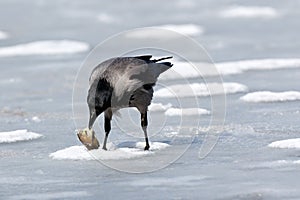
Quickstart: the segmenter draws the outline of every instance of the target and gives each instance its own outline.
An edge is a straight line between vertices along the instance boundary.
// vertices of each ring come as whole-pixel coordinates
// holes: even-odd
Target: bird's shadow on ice
[[[116,145],[117,148],[136,148],[137,143],[133,141],[125,141],[127,142],[122,142]]]
[[[145,142],[128,141],[126,141],[115,145],[115,146],[117,149],[122,148],[134,148],[143,149],[145,144]],[[156,141],[150,142],[150,149],[151,151],[151,146],[152,146],[158,143],[162,143],[166,144],[171,145],[171,141],[164,140],[162,141]]]

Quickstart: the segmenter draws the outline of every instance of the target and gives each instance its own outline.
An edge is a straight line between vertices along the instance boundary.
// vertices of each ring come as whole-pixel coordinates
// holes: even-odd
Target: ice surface
[[[0,143],[9,143],[21,141],[24,141],[36,139],[42,137],[42,135],[37,133],[26,131],[28,130],[15,130],[17,131],[4,132],[0,132]]]
[[[220,14],[221,17],[228,18],[275,18],[279,16],[279,14],[276,9],[275,9],[271,7],[267,7],[251,6],[232,6],[222,11]]]
[[[190,115],[206,115],[210,114],[210,111],[206,110],[207,109],[197,108],[182,108],[184,109],[178,108],[169,108],[165,113],[166,116],[173,116]]]
[[[294,139],[290,139],[277,141],[273,142],[267,146],[274,148],[289,148],[287,149],[294,148],[299,149],[300,147],[300,138],[296,138]]]
[[[9,36],[6,32],[0,30],[0,40],[7,39]]]
[[[179,186],[183,187],[184,186],[193,186],[195,183],[196,182],[202,181],[210,177],[205,176],[194,176],[190,175],[192,176],[181,176],[171,177],[167,179],[166,178],[158,177],[151,177],[140,180],[136,180],[130,183],[130,185],[137,186],[145,186],[149,187],[150,186],[155,187],[164,186],[168,185],[174,187]]]
[[[18,44],[13,46],[0,47],[0,57],[26,56],[33,55],[49,55],[70,54],[84,52],[88,50],[89,50],[89,45],[86,43],[77,41],[67,40],[45,40],[43,41],[38,41],[27,43],[22,44]]]
[[[162,150],[150,150],[155,153],[130,159],[98,161],[53,160],[49,157],[50,153],[75,145],[81,145],[77,140],[74,129],[86,127],[88,120],[88,109],[86,101],[89,74],[92,67],[79,69],[85,54],[58,54],[58,56],[25,56],[1,58],[0,101],[0,120],[2,131],[18,130],[24,127],[30,131],[43,134],[45,138],[26,142],[0,143],[1,176],[0,199],[14,200],[19,199],[83,199],[87,200],[102,199],[123,199],[138,200],[144,197],[153,200],[164,198],[175,199],[262,200],[300,199],[299,149],[281,149],[267,147],[270,142],[299,137],[300,100],[281,103],[246,103],[238,98],[249,92],[227,96],[225,126],[210,124],[210,115],[201,117],[198,131],[191,130],[190,124],[194,124],[195,116],[186,116],[186,124],[183,131],[178,117],[167,117],[164,113],[166,108],[161,107],[159,113],[149,112],[149,135],[151,141],[165,142],[172,145]],[[9,38],[5,40],[0,40],[0,47],[43,40],[56,40],[67,39],[86,42],[93,47],[107,38],[123,30],[129,30],[134,27],[156,26],[168,23],[177,24],[191,23],[198,24],[204,28],[204,34],[197,35],[194,39],[208,48],[210,56],[217,62],[216,67],[226,82],[233,82],[245,84],[251,92],[260,91],[280,92],[294,90],[300,92],[299,83],[300,72],[299,17],[299,1],[213,1],[207,0],[200,3],[194,0],[159,1],[121,1],[117,6],[114,2],[90,1],[54,1],[30,0],[23,3],[18,1],[2,0],[0,6],[2,25],[0,29],[8,34]],[[161,75],[165,76],[178,67],[178,77],[168,81],[160,80],[155,89],[159,89],[166,85],[188,83],[203,83],[201,76],[217,75],[215,69],[210,69],[211,64],[200,64],[208,60],[186,46],[182,46],[182,40],[172,40],[166,35],[149,38],[146,31],[144,40],[132,38],[120,43],[120,48],[125,47],[127,42],[138,46],[156,40],[167,47],[160,50],[148,45],[138,51],[136,48],[128,49],[130,55],[151,54],[158,57],[173,55],[174,66]],[[115,152],[122,148],[134,149],[137,141],[144,142],[139,112],[128,112],[129,119],[124,114],[121,121],[113,117],[110,139],[118,145],[109,151]],[[232,18],[220,19],[219,12],[231,7],[233,2],[247,6],[266,6],[275,8],[280,16],[274,19],[248,18]],[[116,168],[108,167],[105,163],[115,164],[123,168],[149,169],[151,159],[159,159],[156,165],[167,162],[171,165],[151,173],[132,174],[115,170]],[[199,150],[210,138],[209,130],[222,131],[213,150],[205,159],[199,159]],[[173,98],[154,98],[155,102],[165,106],[169,102],[174,106],[187,108],[198,106],[193,104],[195,97],[182,98],[180,102]],[[86,63],[98,63],[103,58],[128,54],[126,50],[120,53],[118,45],[111,48],[102,45],[104,51]],[[83,81],[78,90],[82,91],[81,100],[72,104],[73,85],[77,76]],[[103,113],[95,124],[100,140],[104,136]],[[191,71],[183,58],[194,58],[197,65],[202,71]],[[210,98],[199,97],[199,107],[211,110],[218,109],[210,107]],[[99,21],[102,12],[117,20],[110,24]],[[187,145],[191,144],[185,153],[176,160],[169,161],[168,157],[175,155]],[[38,116],[43,122],[37,123],[32,121],[32,116]],[[184,65],[177,64],[176,57],[182,56]],[[182,47],[180,52],[172,52],[174,46]],[[207,82],[217,82],[215,77],[208,77]],[[123,143],[119,146],[119,141],[133,141],[130,145]],[[120,128],[129,130],[124,135]],[[184,77],[193,77],[185,83]],[[137,168],[132,163],[140,164]],[[101,19],[105,21],[105,14]]]
[[[82,199],[91,196],[87,191],[82,191],[78,190],[76,191],[71,191],[57,192],[53,192],[49,193],[49,192],[40,193],[36,193],[19,195],[15,195],[10,198],[10,199],[17,200],[22,200],[26,199],[37,200],[44,199],[42,200],[60,199]]]
[[[118,147],[109,142],[107,145],[108,151],[102,150],[101,148],[94,150],[89,151],[83,146],[73,146],[54,152],[49,155],[52,159],[61,160],[112,160],[129,159],[141,157],[154,154],[156,151],[161,150],[166,148],[170,145],[165,143],[159,142],[154,142],[150,143],[150,151],[144,151],[145,143],[143,142],[139,142],[126,145],[130,147]]]
[[[263,102],[280,102],[291,101],[300,100],[300,92],[294,91],[277,92],[265,91],[259,91],[255,92],[249,93],[241,97],[240,99],[247,102],[256,102],[254,103]]]
[[[173,34],[171,36],[169,31],[164,31],[160,30],[163,29],[178,32],[178,33],[190,36],[196,36],[201,34],[205,31],[204,30],[201,26],[194,24],[165,24],[167,25],[154,26],[153,29],[137,29],[133,31],[128,32],[127,37],[132,38],[137,38],[141,39],[146,38],[144,39],[151,38],[167,38],[172,37],[177,35]]]
[[[182,97],[201,96],[206,96],[222,94],[224,92],[227,94],[239,93],[240,92],[245,92],[249,89],[244,85],[239,83],[231,82],[220,84],[222,83],[208,83],[206,84],[202,83],[182,84],[178,84],[170,86],[166,88],[158,89],[160,90],[155,91],[155,96],[158,97],[166,98],[173,97]],[[212,89],[211,90],[210,92],[208,88]],[[224,88],[224,90],[221,89]]]

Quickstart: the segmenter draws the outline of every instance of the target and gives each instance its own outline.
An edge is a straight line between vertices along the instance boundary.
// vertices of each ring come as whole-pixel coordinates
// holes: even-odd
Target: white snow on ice
[[[202,83],[182,84],[172,85],[166,88],[158,89],[160,90],[155,91],[155,96],[158,97],[164,98],[175,97],[180,97],[201,96],[206,96],[223,94],[224,92],[227,94],[231,94],[248,91],[248,87],[242,84],[231,82],[227,82],[222,84],[220,83],[208,83],[206,84]],[[211,91],[208,89],[210,87]]]
[[[110,24],[118,21],[117,20],[115,17],[114,17],[106,13],[102,13],[97,16],[97,17],[99,21],[103,23]]]
[[[275,166],[276,164],[277,163],[280,167],[280,165],[284,165],[297,164],[297,165],[300,164],[300,160],[278,160],[273,162]]]
[[[151,103],[149,107],[147,108],[151,111],[154,112],[165,111],[173,106],[172,105],[172,104],[169,103],[165,105],[161,103]]]
[[[255,6],[241,6],[235,5],[237,6],[232,6],[224,10],[220,13],[220,16],[226,18],[268,18],[275,18],[279,16],[279,14],[275,8],[269,7],[263,6],[265,7]]]
[[[299,68],[300,66],[300,58],[281,58],[283,59],[277,58],[278,59],[272,58],[268,58],[270,59],[262,59],[244,60],[238,61],[224,62],[216,63],[216,66],[219,72],[223,75],[238,74],[243,73],[250,70],[271,70],[276,69],[295,68]]]
[[[178,33],[190,36],[196,36],[201,34],[205,31],[204,30],[201,26],[194,24],[168,24],[164,25],[150,27],[154,29],[142,29],[144,28],[134,30],[129,32],[128,32],[126,36],[130,38],[137,38],[141,39],[148,38],[165,38],[176,37],[179,35],[171,34],[171,36],[169,31],[162,31],[161,29],[173,31],[178,32]]]
[[[231,75],[244,73],[248,71],[261,70],[287,69],[292,68],[300,68],[300,58],[270,58],[266,59],[262,59],[244,60],[224,62],[213,63],[201,62],[194,62],[188,63],[190,62],[177,61],[175,60],[171,62],[174,64],[172,68],[160,76],[161,79],[178,79],[187,78],[204,77],[220,75]]]
[[[35,116],[31,118],[31,120],[37,123],[41,122],[42,120],[37,116]]]
[[[196,2],[192,0],[180,0],[176,1],[176,3],[174,2],[176,6],[182,9],[190,9],[195,7]]]
[[[300,164],[300,160],[276,160],[272,161],[260,162],[255,164],[247,165],[246,169],[267,168],[273,168],[271,169],[278,168],[289,167],[293,165],[298,165]]]
[[[300,149],[300,138],[294,138],[296,139],[291,139],[283,140],[272,142],[272,143],[268,145],[268,147],[277,148],[289,148],[287,149],[293,148]]]
[[[212,63],[198,62],[190,62],[192,63],[179,61],[173,60],[175,61],[170,61],[174,64],[171,69],[160,75],[160,79],[174,79],[191,78],[200,77],[220,75],[216,68]]]
[[[4,78],[6,79],[1,79],[0,82],[1,86],[3,84],[12,84],[19,83],[23,80],[20,78]]]
[[[270,163],[271,167],[283,167],[287,165],[296,164],[300,164],[300,160],[276,160],[278,161],[274,161]]]
[[[4,132],[0,132],[0,143],[9,143],[23,141],[31,140],[36,139],[42,137],[42,135],[37,133],[26,131],[28,130],[15,130],[17,131]]]
[[[277,92],[265,91],[259,91],[255,92],[249,93],[241,97],[240,99],[247,102],[252,102],[256,103],[263,102],[280,102],[291,101],[300,100],[300,92],[294,91]]]
[[[150,111],[155,112],[165,112],[163,113],[167,116],[174,116],[191,115],[206,115],[210,114],[210,111],[202,108],[176,108],[171,106],[173,105],[169,103],[165,105],[160,103],[150,103],[152,104],[148,107]]]
[[[100,148],[95,150],[88,151],[84,146],[73,146],[54,152],[49,155],[52,159],[61,160],[113,160],[132,159],[154,154],[157,151],[162,150],[170,146],[167,143],[155,142],[150,143],[150,151],[144,151],[145,142],[136,142],[133,146],[129,147],[121,147],[119,148],[108,142],[107,146],[109,150],[107,151]]]
[[[202,34],[204,31],[204,29],[198,25],[194,24],[177,24],[179,25],[173,24],[165,24],[167,25],[155,26],[158,28],[162,28],[164,29],[173,31],[178,32],[185,35],[192,36],[196,36]]]
[[[0,57],[24,56],[37,55],[49,55],[70,54],[84,52],[89,50],[89,45],[86,43],[77,41],[67,40],[45,40],[43,41],[39,41],[21,44],[19,44],[12,46],[0,47]]]
[[[210,114],[210,111],[207,110],[202,108],[182,108],[184,109],[178,108],[169,108],[165,113],[166,116],[174,116],[191,115],[206,115]]]
[[[0,40],[3,40],[8,38],[10,36],[5,32],[0,30]]]

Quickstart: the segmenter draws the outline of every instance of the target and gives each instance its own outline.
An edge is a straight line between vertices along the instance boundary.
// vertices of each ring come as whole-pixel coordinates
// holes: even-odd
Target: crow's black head
[[[88,93],[87,101],[89,108],[90,113],[89,126],[87,126],[91,129],[97,117],[108,108],[111,106],[112,88],[108,82],[104,79],[98,79],[93,82],[90,86]]]

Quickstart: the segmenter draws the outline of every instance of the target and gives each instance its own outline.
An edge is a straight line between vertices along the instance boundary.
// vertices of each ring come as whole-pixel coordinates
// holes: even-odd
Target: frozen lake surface
[[[54,1],[32,0],[23,2],[4,0],[0,2],[0,92],[0,184],[0,198],[9,200],[30,199],[171,199],[246,199],[300,199],[300,167],[300,86],[299,82],[300,72],[299,15],[300,1],[274,2],[200,1],[193,0],[168,2],[158,1],[144,1],[134,2],[127,0],[115,4],[102,1]],[[77,128],[72,111],[72,97],[73,87],[79,68],[91,49],[108,37],[121,31],[146,26],[153,26],[177,31],[193,38],[206,48],[222,77],[226,94],[226,115],[224,128],[215,147],[204,159],[198,159],[199,150],[206,137],[206,129],[212,114],[211,97],[202,76],[197,75],[185,60],[174,60],[174,70],[164,74],[155,90],[157,94],[150,109],[149,131],[152,150],[143,152],[143,135],[139,125],[139,116],[134,110],[122,111],[121,116],[114,118],[109,139],[109,151],[97,150],[89,154],[74,135]],[[131,38],[152,37],[151,41],[169,37],[158,32],[145,33],[140,29],[127,36]],[[190,80],[193,95],[184,90],[187,83],[181,80],[178,74]],[[102,142],[103,119],[99,118],[96,133]],[[116,170],[122,168],[138,172],[145,168],[146,173],[128,173]],[[173,95],[174,90],[182,100],[183,108],[179,105]],[[200,119],[199,130],[192,129],[196,117]],[[209,80],[217,74],[201,74]],[[200,102],[198,107],[192,104],[194,97]],[[184,128],[180,126],[181,114],[185,121]],[[169,90],[162,88],[163,83],[170,85]],[[206,64],[195,60],[196,64],[202,66]],[[86,121],[88,116],[83,114],[81,118]],[[167,160],[171,154],[175,159]],[[86,104],[80,104],[83,108],[87,109]],[[217,90],[211,96],[218,96]]]

